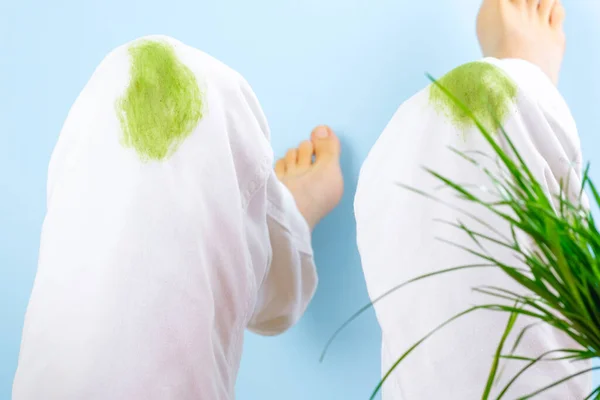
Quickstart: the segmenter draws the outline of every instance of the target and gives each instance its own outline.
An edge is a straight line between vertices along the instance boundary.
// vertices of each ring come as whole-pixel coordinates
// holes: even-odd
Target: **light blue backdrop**
[[[165,33],[210,53],[241,72],[253,86],[271,123],[274,147],[278,155],[305,138],[315,124],[328,123],[341,134],[344,145],[343,165],[348,188],[341,207],[315,231],[314,241],[321,282],[316,298],[302,322],[284,337],[266,339],[248,335],[237,392],[240,400],[366,399],[379,378],[379,331],[373,314],[366,315],[348,329],[334,345],[323,365],[317,360],[327,338],[343,320],[368,300],[356,248],[352,201],[360,164],[399,104],[427,83],[424,72],[439,76],[451,68],[479,56],[473,24],[480,0],[143,0],[0,0],[0,400],[8,399],[17,359],[23,317],[36,268],[40,228],[44,214],[45,181],[49,156],[69,108],[102,57],[115,46],[144,34]],[[596,0],[564,0],[569,16],[567,26],[569,45],[560,86],[579,124],[585,155],[599,164],[592,171],[600,179],[600,3]]]

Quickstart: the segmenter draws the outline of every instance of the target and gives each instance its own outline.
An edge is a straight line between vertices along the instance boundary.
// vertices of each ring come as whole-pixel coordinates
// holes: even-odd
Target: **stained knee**
[[[504,73],[502,69],[492,64],[485,62],[473,62],[461,66],[451,71],[431,86],[429,96],[430,103],[438,112],[442,114],[454,125],[459,129],[465,130],[476,126],[474,118],[489,132],[494,132],[501,127],[514,108],[518,90],[516,83]]]

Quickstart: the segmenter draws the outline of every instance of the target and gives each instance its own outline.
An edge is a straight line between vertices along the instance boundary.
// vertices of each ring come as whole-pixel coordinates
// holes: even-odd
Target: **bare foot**
[[[480,44],[485,57],[506,58],[517,58],[526,60],[539,66],[550,78],[556,85],[557,83],[566,43],[563,27],[565,12],[560,0],[484,0],[477,20],[477,31]]]
[[[311,140],[302,142],[299,147],[288,151],[285,157],[277,161],[275,168],[276,175],[292,194],[300,211],[312,230],[320,220],[335,208],[340,201],[343,193],[343,180],[339,161],[340,155],[340,144],[339,140],[329,127],[321,126],[312,131]]]

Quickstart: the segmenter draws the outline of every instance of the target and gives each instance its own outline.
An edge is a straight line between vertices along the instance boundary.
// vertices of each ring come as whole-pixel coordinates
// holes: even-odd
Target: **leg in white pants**
[[[39,267],[27,313],[13,395],[14,400],[200,399],[205,400],[232,399],[242,350],[243,333],[246,327],[266,336],[281,333],[299,320],[315,290],[317,279],[310,240],[310,228],[297,207],[291,193],[275,176],[267,122],[251,89],[239,74],[207,55],[168,37],[148,37],[116,49],[102,62],[69,112],[49,167],[47,211],[42,233]],[[132,80],[132,48],[142,49],[140,66],[146,73],[134,83],[158,92],[169,77],[178,93],[197,95],[191,103],[201,104],[201,119],[192,122],[190,134],[173,142],[168,149],[142,135],[126,140],[118,106]],[[176,73],[191,76],[197,87],[180,88],[188,83],[171,77]],[[161,110],[163,97],[146,99]],[[328,148],[332,136],[314,147]],[[172,49],[177,61],[164,61]],[[142,50],[149,43],[158,44],[158,49]],[[160,67],[145,63],[154,57]],[[165,111],[182,113],[185,108]],[[136,113],[135,103],[128,112]]]
[[[400,187],[399,183],[433,194],[445,202],[462,208],[510,236],[509,227],[489,212],[473,204],[458,200],[450,189],[438,189],[443,185],[422,168],[427,167],[471,188],[491,187],[491,183],[484,173],[451,151],[449,147],[464,151],[482,152],[492,157],[493,151],[475,126],[443,105],[429,86],[402,105],[373,148],[362,168],[355,203],[359,247],[370,297],[374,299],[401,283],[421,275],[452,267],[481,263],[481,259],[436,239],[440,238],[473,248],[472,238],[457,229],[434,220],[471,223],[462,213]],[[581,153],[576,127],[568,108],[551,80],[553,69],[542,63],[538,66],[521,59],[511,59],[510,51],[501,58],[486,58],[483,64],[469,64],[455,71],[444,82],[465,93],[455,93],[469,104],[469,93],[481,100],[481,93],[487,93],[488,104],[471,104],[482,117],[487,106],[495,107],[509,136],[538,180],[544,184],[549,195],[557,195],[561,181],[572,198],[578,197],[581,180]],[[396,369],[382,388],[385,400],[422,400],[427,399],[468,400],[481,398],[496,348],[507,322],[507,314],[488,311],[478,311],[452,323],[425,342]],[[521,288],[501,271],[493,269],[477,269],[448,274],[420,281],[402,289],[376,304],[375,308],[382,331],[382,366],[384,374],[403,353],[430,331],[454,315],[475,305],[489,302],[491,298],[473,293],[472,288],[487,285],[523,292]],[[524,374],[504,397],[513,400],[591,366],[588,362],[566,362],[542,362]],[[479,18],[492,18],[483,28],[482,46],[487,57],[486,42],[497,43],[485,36],[500,23],[499,35],[504,35],[516,17],[526,33],[530,19],[520,14],[533,15],[527,1],[487,0]],[[527,333],[517,354],[535,358],[550,350],[573,347],[571,340],[546,326],[538,326]],[[542,394],[539,398],[555,400],[582,400],[592,391],[590,375],[580,377]],[[521,361],[508,362],[495,393],[525,365]],[[514,261],[511,251],[504,248],[488,246],[496,258]],[[561,5],[554,1],[553,22],[545,25],[553,35]],[[514,332],[531,322],[521,318]],[[487,13],[490,7],[498,7],[491,17]],[[485,164],[493,171],[496,166],[493,162]],[[542,1],[539,7],[548,7],[550,2]],[[522,58],[518,48],[514,57]],[[544,8],[538,8],[538,12],[549,12]],[[514,18],[506,22],[507,14]]]

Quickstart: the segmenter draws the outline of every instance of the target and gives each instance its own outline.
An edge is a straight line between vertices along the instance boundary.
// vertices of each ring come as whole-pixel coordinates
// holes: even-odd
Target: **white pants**
[[[439,237],[473,248],[471,239],[457,229],[435,220],[461,221],[473,227],[472,221],[459,212],[400,187],[398,183],[422,190],[460,207],[508,234],[508,227],[485,210],[458,199],[450,189],[439,189],[443,185],[421,168],[427,167],[470,187],[491,187],[490,182],[482,172],[447,148],[482,152],[492,156],[492,150],[474,126],[463,128],[430,103],[429,86],[402,105],[371,151],[361,170],[355,202],[358,242],[370,297],[374,299],[401,283],[426,273],[448,268],[483,262],[465,251],[439,241]],[[383,399],[388,400],[472,400],[481,398],[496,347],[504,330],[509,315],[490,311],[477,311],[449,325],[426,341],[395,370],[383,387]],[[518,89],[514,104],[503,122],[509,136],[537,178],[553,196],[559,191],[559,182],[568,183],[571,196],[577,196],[581,181],[581,152],[575,124],[563,99],[548,78],[536,67],[524,61],[486,59],[512,78]],[[375,308],[382,331],[382,367],[385,374],[400,356],[427,333],[452,316],[474,305],[498,301],[473,292],[474,287],[489,285],[523,292],[508,276],[496,269],[477,269],[438,276],[409,285],[378,303]],[[588,362],[545,362],[525,373],[504,397],[511,400],[530,393],[567,376],[590,367]],[[536,358],[546,351],[574,346],[571,340],[545,326],[539,326],[528,332],[516,354]],[[591,393],[591,375],[575,379],[541,395],[540,399],[563,400],[581,400]],[[494,394],[525,364],[519,360],[508,362]],[[488,246],[496,257],[515,263],[509,250]],[[515,334],[531,322],[521,318],[514,330]],[[483,86],[484,76],[471,76]]]
[[[43,227],[38,271],[26,318],[18,367],[13,390],[13,400],[125,400],[138,399],[217,400],[234,398],[234,385],[242,351],[243,332],[247,328],[266,336],[283,332],[298,320],[312,297],[317,281],[310,240],[310,231],[287,189],[277,180],[272,170],[273,158],[267,123],[254,93],[239,74],[205,54],[167,37],[144,38],[172,45],[179,60],[193,72],[204,96],[204,115],[189,137],[164,161],[143,161],[134,150],[122,145],[122,132],[114,105],[126,90],[130,79],[130,43],[115,50],[102,62],[70,111],[51,160],[48,181],[47,213]]]

